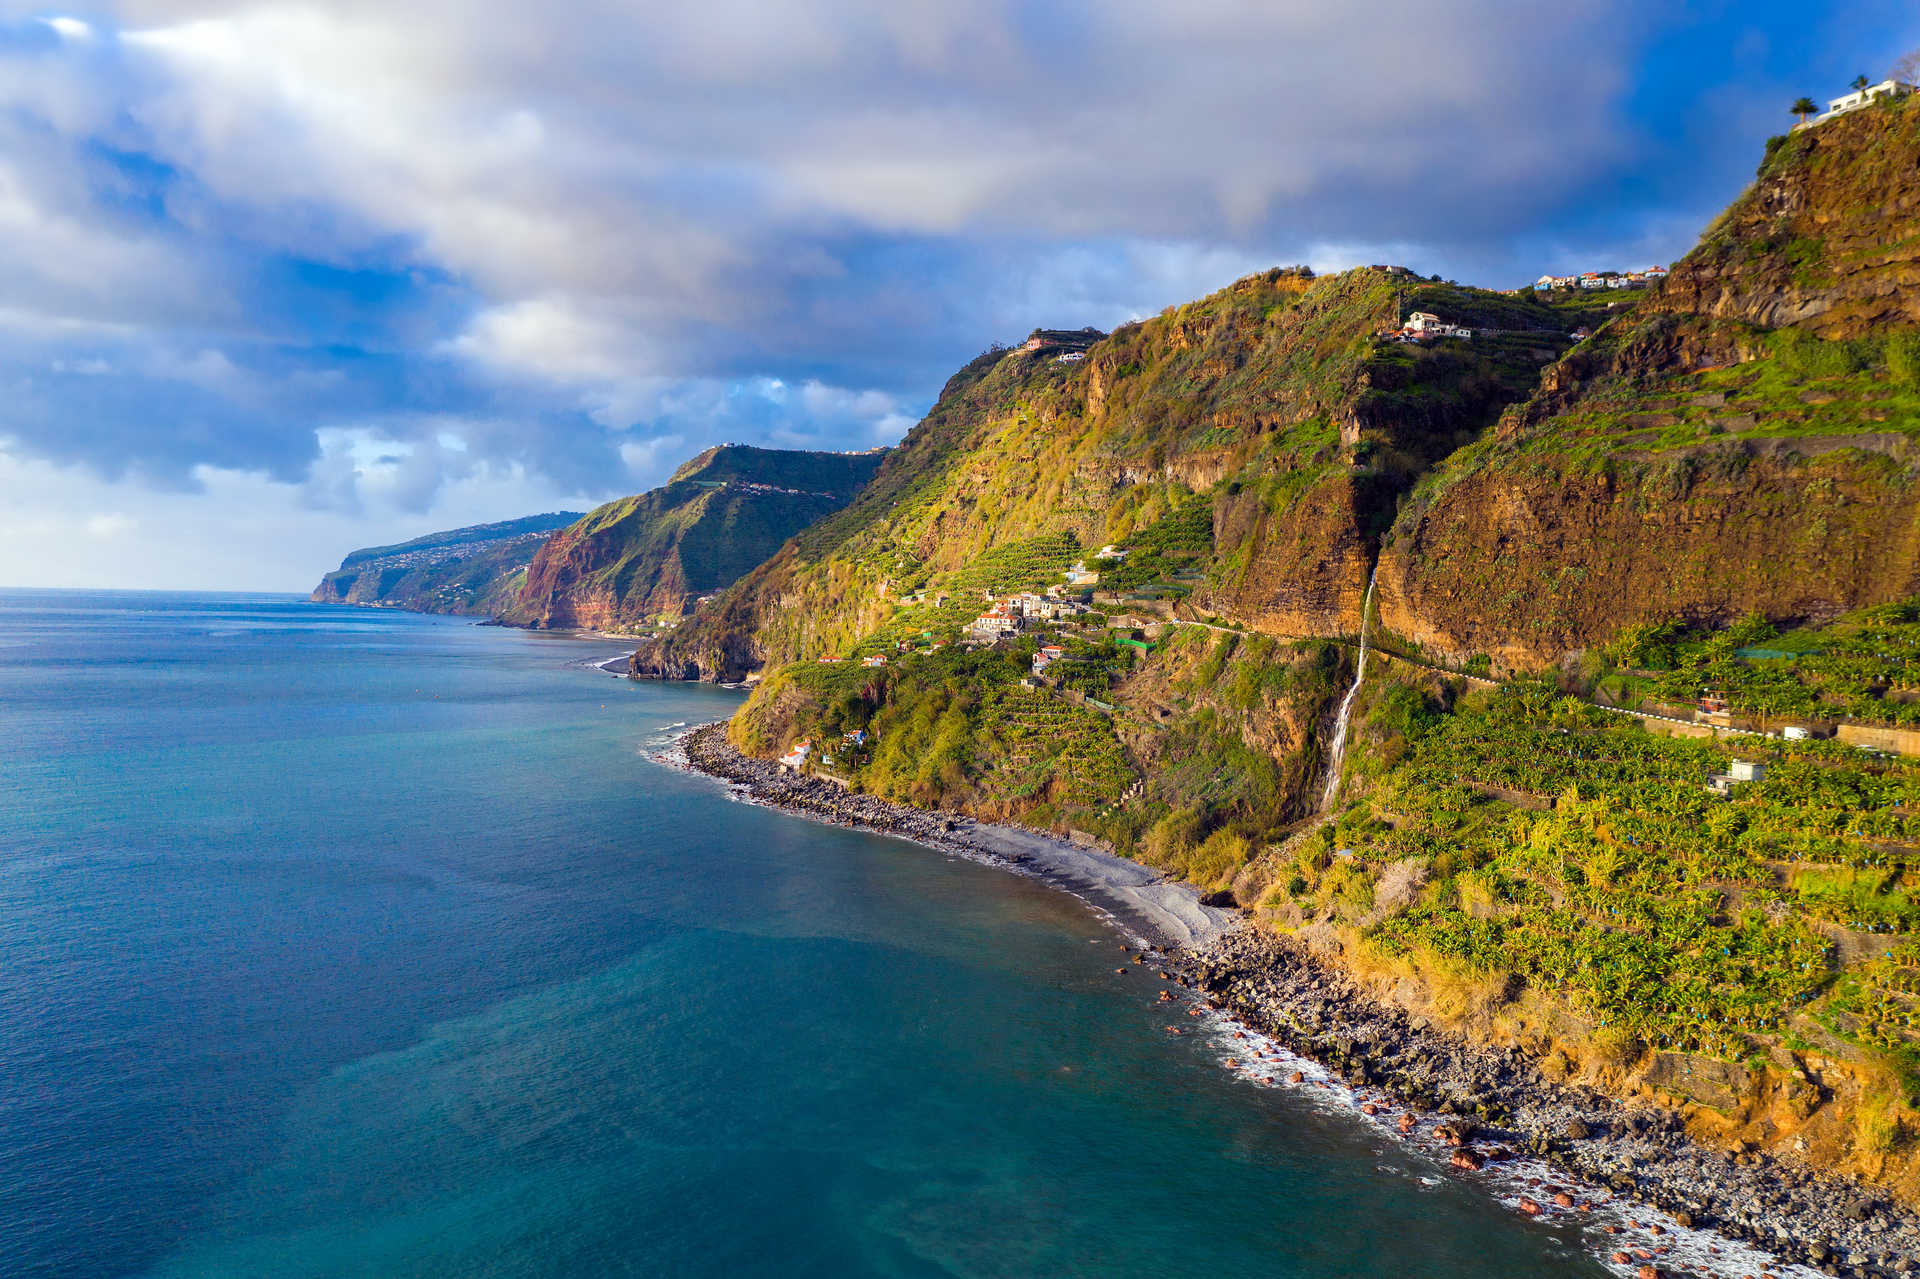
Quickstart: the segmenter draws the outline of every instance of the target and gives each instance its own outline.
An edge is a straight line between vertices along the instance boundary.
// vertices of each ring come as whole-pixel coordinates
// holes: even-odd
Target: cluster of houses
[[[1542,275],[1533,285],[1534,289],[1544,291],[1556,289],[1575,290],[1592,290],[1642,288],[1666,278],[1669,270],[1663,265],[1654,265],[1643,270],[1626,272],[1606,271],[1591,271],[1570,275]]]
[[[1438,316],[1425,312],[1412,312],[1398,330],[1385,331],[1378,335],[1388,341],[1409,342],[1416,343],[1438,338],[1453,338],[1470,339],[1475,336],[1475,329],[1442,321]],[[1483,336],[1493,331],[1483,329],[1479,331]]]
[[[979,642],[990,643],[1003,636],[1015,634],[1041,622],[1057,622],[1088,612],[1087,606],[1078,599],[1068,598],[1063,588],[1050,586],[1046,594],[1024,592],[991,601],[990,605],[967,626],[969,638]]]
[[[1815,127],[1830,120],[1870,105],[1879,100],[1905,97],[1920,90],[1912,83],[1890,78],[1879,83],[1866,86],[1829,101],[1828,109],[1814,118],[1796,125],[1794,131]]]

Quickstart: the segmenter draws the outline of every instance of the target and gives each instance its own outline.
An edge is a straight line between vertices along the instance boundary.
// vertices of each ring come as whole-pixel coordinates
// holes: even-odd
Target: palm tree
[[[1801,123],[1805,123],[1809,115],[1818,111],[1818,106],[1813,100],[1806,96],[1802,96],[1796,100],[1790,108],[1791,112],[1797,114]]]
[[[1858,75],[1851,83],[1850,87],[1857,92],[1861,92],[1868,88],[1871,82],[1865,74]]]

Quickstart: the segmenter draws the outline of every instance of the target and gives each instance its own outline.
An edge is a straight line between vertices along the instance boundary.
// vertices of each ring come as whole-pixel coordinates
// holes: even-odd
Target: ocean
[[[1562,1226],[1526,1221],[1312,1090],[1259,1086],[1221,1068],[1222,1045],[1204,1034],[1168,1037],[1158,987],[1092,910],[1053,889],[904,842],[823,826],[735,800],[723,787],[652,758],[684,726],[727,716],[740,695],[716,688],[623,682],[593,668],[619,646],[403,613],[317,606],[284,596],[0,591],[0,1276],[1209,1276],[1577,1276],[1607,1273]]]

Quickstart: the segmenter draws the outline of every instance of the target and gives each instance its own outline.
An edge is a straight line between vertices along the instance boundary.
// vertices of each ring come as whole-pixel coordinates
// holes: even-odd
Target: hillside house
[[[887,666],[887,659],[885,655],[879,654],[873,654],[862,659],[861,666],[868,668],[880,668]]]
[[[1088,570],[1084,560],[1076,562],[1065,572],[1064,576],[1067,584],[1075,586],[1097,586],[1100,580],[1100,572]]]
[[[1077,330],[1058,330],[1036,329],[1019,349],[1022,353],[1031,354],[1046,350],[1054,350],[1066,353],[1083,353],[1094,344],[1107,336],[1105,332],[1094,327],[1090,326]]]
[[[805,765],[811,750],[811,739],[802,739],[777,761],[783,769],[798,771]]]
[[[1120,561],[1126,559],[1130,551],[1126,548],[1109,544],[1101,548],[1096,554],[1096,558]]]
[[[1449,337],[1470,338],[1474,335],[1470,328],[1451,324],[1430,313],[1412,312],[1399,332],[1387,336],[1404,341],[1418,341],[1430,338]]]
[[[1879,100],[1906,96],[1916,91],[1916,85],[1890,78],[1881,82],[1831,100],[1827,111],[1810,123],[1818,124],[1869,105]]]

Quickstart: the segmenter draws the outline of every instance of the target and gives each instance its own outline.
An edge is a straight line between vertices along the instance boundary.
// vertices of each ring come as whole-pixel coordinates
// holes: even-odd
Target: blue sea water
[[[902,842],[823,827],[730,799],[721,787],[647,758],[677,725],[725,716],[738,696],[712,688],[631,684],[589,668],[613,647],[394,612],[321,607],[284,597],[0,592],[0,1276],[1314,1276],[1600,1275],[1572,1237],[1515,1217],[1348,1116],[1229,1076],[1200,1037],[1168,1038],[1151,977],[1114,974],[1119,943],[1083,905],[1048,888]]]

